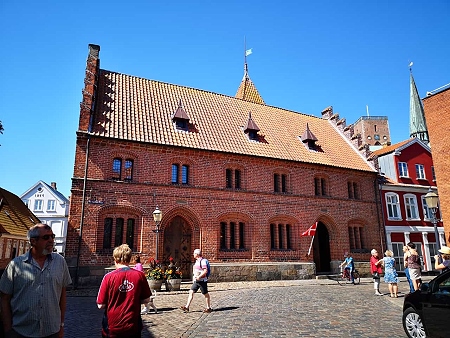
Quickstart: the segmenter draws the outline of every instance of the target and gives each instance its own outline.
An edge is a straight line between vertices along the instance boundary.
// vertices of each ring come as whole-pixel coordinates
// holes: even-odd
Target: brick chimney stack
[[[56,191],[57,190],[56,183],[57,182],[51,182],[51,187]]]
[[[79,127],[79,131],[89,131],[89,127],[91,118],[91,114],[95,106],[95,98],[97,86],[98,79],[98,75],[100,63],[99,56],[100,46],[92,44],[89,44],[89,52],[87,60],[85,75],[85,81],[84,79],[85,86],[82,92],[83,96],[82,102],[80,104],[80,112]]]

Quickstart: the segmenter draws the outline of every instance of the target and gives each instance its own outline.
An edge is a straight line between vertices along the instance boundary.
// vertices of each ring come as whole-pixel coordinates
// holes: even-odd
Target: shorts
[[[208,293],[207,282],[208,281],[194,281],[194,282],[191,287],[191,289],[194,293],[198,291],[198,289],[200,289],[202,294],[204,295]]]

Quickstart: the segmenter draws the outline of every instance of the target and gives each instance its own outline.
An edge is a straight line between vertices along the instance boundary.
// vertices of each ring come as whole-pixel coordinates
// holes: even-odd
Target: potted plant
[[[161,286],[165,278],[165,275],[163,270],[159,262],[153,258],[149,258],[149,264],[150,268],[146,269],[145,274],[149,284],[151,290],[161,291]]]
[[[173,291],[180,290],[180,287],[182,279],[182,273],[179,267],[178,268],[172,257],[170,257],[169,260],[169,264],[167,268],[164,273],[165,274],[166,284],[166,289],[170,291]]]

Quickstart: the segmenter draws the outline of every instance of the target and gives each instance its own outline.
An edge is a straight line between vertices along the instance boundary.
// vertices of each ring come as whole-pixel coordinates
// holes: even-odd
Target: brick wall
[[[364,227],[364,246],[369,250],[374,247],[380,248],[379,210],[376,202],[374,182],[376,175],[372,173],[293,162],[205,151],[92,138],[90,142],[88,175],[79,266],[94,269],[112,265],[112,250],[103,250],[103,216],[108,213],[123,218],[136,217],[135,245],[144,260],[155,255],[155,237],[152,213],[157,204],[163,212],[162,231],[177,215],[184,218],[191,230],[191,248],[201,247],[205,256],[213,262],[266,262],[277,261],[312,262],[314,257],[305,257],[312,237],[299,237],[300,233],[317,221],[324,223],[329,233],[330,256],[332,260],[341,260],[342,253],[349,248],[348,226],[357,224]],[[72,269],[76,264],[82,204],[84,166],[87,140],[84,135],[78,135],[67,239],[66,257]],[[224,219],[241,219],[245,221],[246,250],[220,251],[220,222]],[[270,222],[284,222],[292,225],[292,250],[270,250]],[[134,174],[132,182],[117,182],[112,180],[112,159],[117,156],[134,159]],[[188,163],[190,171],[189,185],[171,185],[171,163]],[[225,189],[225,170],[230,167],[242,169],[242,190],[237,191]],[[273,175],[274,171],[288,173],[287,194],[273,193]],[[329,197],[316,197],[314,191],[314,175],[327,177],[329,184]],[[362,200],[348,200],[347,180],[358,182]],[[354,253],[355,260],[368,261],[370,253]],[[159,247],[161,253],[164,249],[164,244],[161,240]]]
[[[448,117],[450,113],[450,88],[449,88],[423,99],[424,108],[426,121],[431,145],[437,185],[440,203],[440,210],[443,221],[446,236],[447,246],[450,241],[450,186],[448,183],[450,180],[450,171],[447,169],[450,162],[450,154],[447,147],[450,143],[450,120]]]

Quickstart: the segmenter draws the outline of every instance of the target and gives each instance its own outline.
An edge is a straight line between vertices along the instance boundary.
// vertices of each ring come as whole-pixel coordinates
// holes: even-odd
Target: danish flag
[[[304,232],[300,235],[303,236],[315,236],[316,231],[317,227],[317,222],[315,223],[309,228]]]

